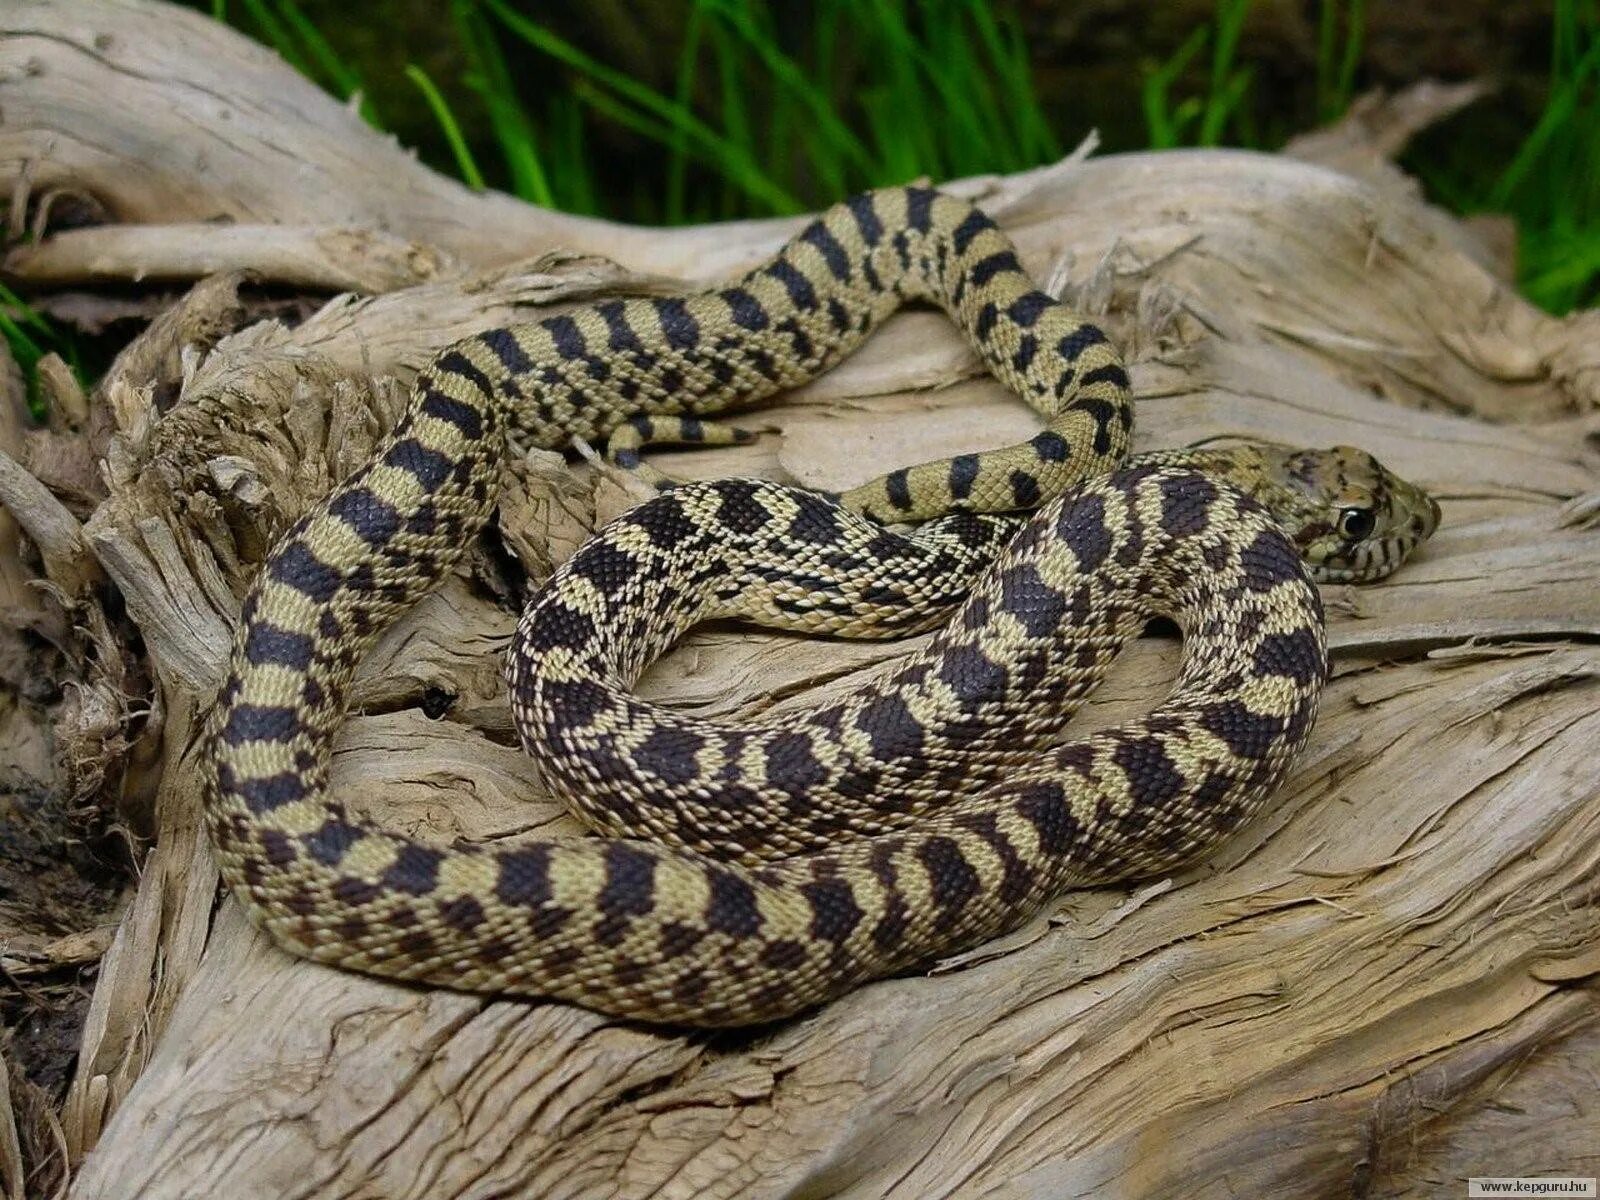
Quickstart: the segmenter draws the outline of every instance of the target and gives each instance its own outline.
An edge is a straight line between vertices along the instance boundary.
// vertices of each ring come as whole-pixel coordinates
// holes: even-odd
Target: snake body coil
[[[1236,486],[1157,458],[1122,471],[1131,419],[1123,370],[1102,335],[1033,288],[993,223],[966,204],[916,187],[862,197],[833,210],[736,286],[685,299],[619,301],[458,342],[420,374],[409,410],[370,460],[287,532],[248,593],[211,741],[215,774],[207,811],[223,875],[254,917],[288,950],[361,970],[466,989],[560,997],[623,1016],[702,1026],[766,1021],[1010,926],[1065,887],[1177,864],[1238,824],[1273,786],[1310,728],[1325,672],[1321,612],[1293,542]],[[555,747],[551,771],[581,795],[600,779],[585,815],[608,830],[646,830],[667,843],[568,837],[506,847],[429,846],[354,818],[329,790],[330,748],[355,666],[380,631],[451,569],[488,516],[509,424],[548,444],[611,433],[618,458],[654,439],[733,436],[692,416],[800,382],[831,364],[906,296],[942,302],[995,370],[1046,416],[1047,429],[1021,446],[898,470],[835,501],[752,480],[688,485],[626,513],[564,565],[522,623],[510,678],[525,739]],[[633,678],[687,623],[749,609],[800,628],[883,637],[954,614],[931,645],[862,697],[809,715],[800,738],[684,726],[625,697]],[[1143,720],[1044,752],[1037,748],[1088,676],[1152,612],[1175,616],[1189,636],[1174,694]],[[1410,547],[1436,520],[1398,480],[1340,472],[1338,488],[1404,501],[1375,536]],[[1307,470],[1293,457],[1237,473],[1251,490],[1298,489]],[[1016,521],[979,514],[1029,508],[1090,474],[1081,490],[1046,503],[987,571]],[[1334,563],[1327,520],[1298,531],[1299,553]],[[903,537],[857,515],[922,518],[965,508]],[[754,820],[786,804],[769,846]]]

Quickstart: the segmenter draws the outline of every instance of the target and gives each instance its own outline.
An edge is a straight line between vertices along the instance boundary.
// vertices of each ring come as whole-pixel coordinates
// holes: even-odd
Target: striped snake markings
[[[1437,506],[1361,452],[1244,447],[1128,457],[1132,412],[1124,367],[1101,332],[1034,287],[1004,235],[972,205],[922,187],[867,194],[835,207],[734,285],[683,298],[617,300],[457,342],[419,374],[407,412],[369,460],[286,532],[248,592],[210,742],[207,815],[224,878],[254,918],[287,950],[354,969],[468,990],[556,997],[632,1019],[709,1026],[769,1021],[1016,925],[1066,887],[1170,869],[1212,845],[1260,806],[1309,732],[1326,672],[1322,612],[1311,578],[1358,581],[1387,573],[1436,526]],[[640,448],[657,441],[735,442],[746,435],[704,417],[763,398],[826,371],[907,299],[944,306],[995,374],[1043,416],[1044,430],[1019,446],[913,465],[834,497],[749,479],[682,485],[622,515],[562,565],[523,615],[507,669],[519,731],[557,793],[605,837],[551,838],[505,846],[431,846],[352,815],[328,786],[331,749],[355,666],[381,631],[451,570],[489,517],[508,432],[557,448],[575,436],[606,440],[613,461],[637,467]],[[723,616],[832,636],[889,637],[940,626],[928,644],[854,696],[775,722],[719,725],[641,702],[631,691],[640,671],[694,623]],[[1051,740],[1121,645],[1155,614],[1176,618],[1187,637],[1173,693],[1140,720],[1057,746]],[[881,521],[923,522],[904,534]]]

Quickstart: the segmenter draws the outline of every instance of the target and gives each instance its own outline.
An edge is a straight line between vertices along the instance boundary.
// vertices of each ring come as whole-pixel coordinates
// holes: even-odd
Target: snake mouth
[[[1427,522],[1418,514],[1400,532],[1353,547],[1341,554],[1337,561],[1307,564],[1310,575],[1318,584],[1367,584],[1380,581],[1395,573],[1431,535],[1437,525],[1437,515]],[[1429,503],[1437,510],[1430,497]]]

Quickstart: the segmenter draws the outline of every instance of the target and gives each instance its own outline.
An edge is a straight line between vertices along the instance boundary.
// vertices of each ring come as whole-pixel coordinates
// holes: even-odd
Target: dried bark
[[[124,354],[95,395],[106,494],[58,554],[113,581],[144,644],[150,716],[84,771],[122,770],[126,802],[155,833],[135,898],[104,959],[63,1124],[81,1197],[222,1195],[846,1196],[1408,1194],[1472,1174],[1596,1173],[1597,1115],[1583,1064],[1600,1034],[1600,931],[1595,920],[1600,804],[1592,747],[1600,732],[1599,355],[1595,314],[1556,321],[1519,300],[1461,248],[1461,234],[1406,192],[1289,159],[1225,152],[1116,156],[960,185],[1004,222],[1026,262],[1101,320],[1129,353],[1143,448],[1232,435],[1367,446],[1441,497],[1446,525],[1412,566],[1385,586],[1326,590],[1336,671],[1312,745],[1269,813],[1194,871],[1130,888],[1075,893],[1030,928],[914,977],[884,982],[776,1029],[710,1038],[622,1025],[580,1010],[404,988],[295,960],[272,948],[217,891],[200,821],[201,725],[219,679],[241,591],[278,531],[370,451],[427,354],[469,330],[583,303],[598,293],[708,277],[770,252],[792,221],[660,232],[577,221],[462,189],[426,172],[262,52],[199,18],[149,3],[25,0],[0,16],[0,172],[36,218],[49,195],[91,197],[126,272],[163,226],[223,216],[259,227],[373,229],[413,247],[438,272],[368,299],[336,298],[299,326],[244,322],[237,276],[206,283]],[[630,497],[626,478],[534,453],[508,462],[498,524],[466,568],[398,624],[363,665],[335,760],[335,785],[383,821],[447,841],[573,829],[513,744],[497,671],[521,594]],[[662,464],[683,476],[757,472],[839,487],[898,462],[1010,441],[1035,426],[935,313],[905,313],[838,369],[747,422],[773,431],[753,447],[681,454]],[[916,644],[852,646],[718,628],[698,635],[649,674],[646,691],[708,714],[778,713],[858,685]],[[1171,680],[1176,646],[1151,638],[1134,645],[1074,728],[1092,728],[1150,706]],[[49,507],[14,486],[3,497],[30,531]],[[48,241],[17,261],[72,263]],[[90,745],[89,720],[65,732]]]

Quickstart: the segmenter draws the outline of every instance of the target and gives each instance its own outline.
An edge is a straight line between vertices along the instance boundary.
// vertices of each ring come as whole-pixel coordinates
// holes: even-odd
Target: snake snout
[[[1430,495],[1424,494],[1423,498],[1427,501],[1428,511],[1426,518],[1419,514],[1413,518],[1413,527],[1418,537],[1419,542],[1428,538],[1436,531],[1442,521],[1442,509],[1436,500]]]

